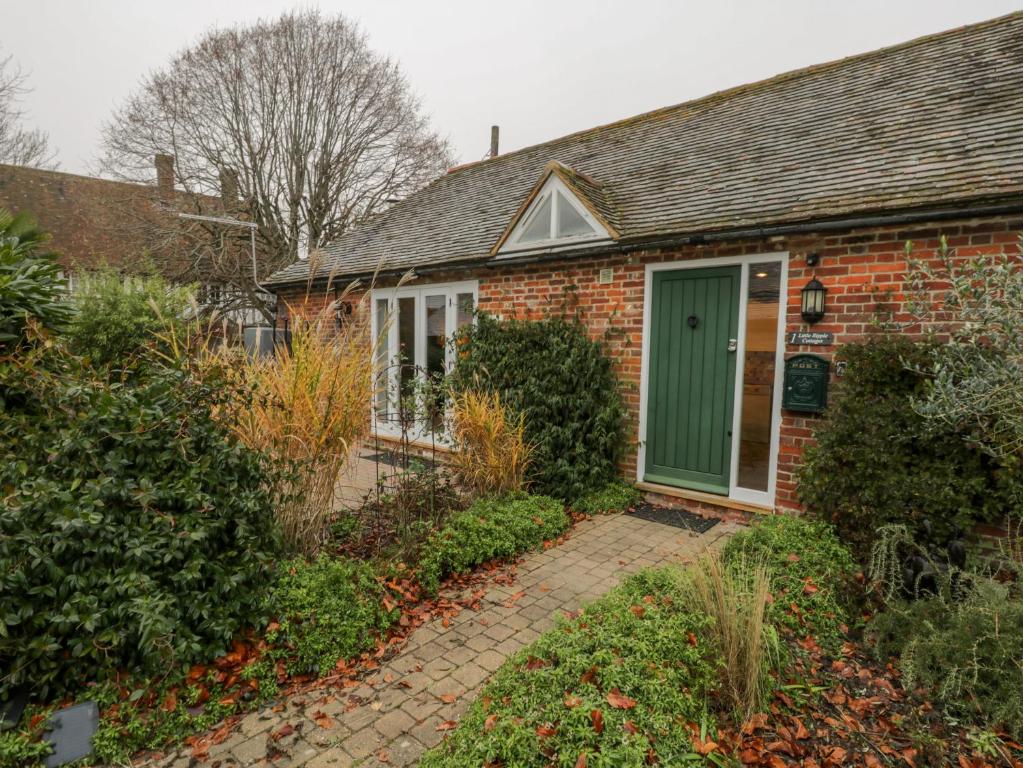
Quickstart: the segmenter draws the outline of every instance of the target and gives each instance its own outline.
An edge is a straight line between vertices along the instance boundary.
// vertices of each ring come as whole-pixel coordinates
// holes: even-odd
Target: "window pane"
[[[566,198],[563,194],[559,193],[556,237],[569,237],[592,233],[593,229]]]
[[[458,293],[456,299],[456,329],[460,328],[472,322],[474,313],[474,298],[472,293]]]
[[[548,194],[541,201],[530,216],[518,240],[521,243],[541,241],[550,239],[551,215],[551,200]]]
[[[431,383],[439,382],[445,374],[446,340],[446,317],[447,295],[444,295],[429,295],[425,297],[426,325],[426,374]],[[443,395],[438,388],[432,401],[425,403],[428,416],[432,417],[431,424],[434,430],[439,431],[443,429],[444,403]]]
[[[416,371],[415,370],[416,353],[415,344],[415,297],[398,298],[398,334],[399,396],[403,398],[410,396],[413,392]]]
[[[740,487],[761,491],[768,491],[776,356],[781,265],[777,262],[750,264],[747,312],[739,454],[738,483]]]
[[[378,413],[382,417],[386,416],[388,408],[388,386],[390,378],[390,373],[387,368],[389,327],[388,323],[388,299],[377,299],[375,309],[376,314],[377,346],[375,358],[376,366],[376,405]]]

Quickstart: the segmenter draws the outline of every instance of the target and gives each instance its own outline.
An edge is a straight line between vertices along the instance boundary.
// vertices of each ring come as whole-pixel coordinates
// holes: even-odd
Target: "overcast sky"
[[[297,4],[272,0],[5,0],[0,55],[11,54],[26,72],[33,91],[24,102],[30,124],[48,131],[64,171],[83,173],[95,166],[103,122],[146,72],[159,67],[211,26],[227,26],[277,15],[287,9],[312,6],[358,20],[376,50],[399,60],[436,128],[450,139],[461,163],[480,159],[489,147],[489,125],[500,124],[503,152],[796,68],[862,52],[1017,10],[1023,0],[645,0],[517,0],[513,3],[409,0],[324,0]]]

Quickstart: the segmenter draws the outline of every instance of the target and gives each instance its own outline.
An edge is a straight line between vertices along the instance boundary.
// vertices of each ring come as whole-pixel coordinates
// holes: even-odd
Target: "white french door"
[[[374,407],[375,425],[379,432],[397,435],[407,428],[412,439],[422,438],[431,432],[442,433],[444,428],[444,403],[439,397],[431,400],[427,383],[440,381],[453,367],[455,359],[451,339],[455,330],[473,321],[479,287],[476,281],[462,282],[376,290],[372,292],[373,308],[372,331],[378,342],[375,374],[377,385]]]

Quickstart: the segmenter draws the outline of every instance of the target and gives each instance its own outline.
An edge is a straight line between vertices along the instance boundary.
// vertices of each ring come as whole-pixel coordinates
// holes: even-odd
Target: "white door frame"
[[[647,264],[645,270],[641,356],[640,402],[636,481],[643,482],[645,469],[650,351],[650,329],[652,306],[652,281],[654,272],[704,268],[722,266],[741,266],[738,340],[733,414],[729,488],[728,499],[770,507],[774,507],[780,435],[782,388],[784,363],[789,251],[778,251],[737,256],[719,257]],[[779,314],[777,331],[768,488],[766,492],[737,486],[739,446],[741,441],[741,427],[746,336],[746,320],[750,263],[780,262]]]

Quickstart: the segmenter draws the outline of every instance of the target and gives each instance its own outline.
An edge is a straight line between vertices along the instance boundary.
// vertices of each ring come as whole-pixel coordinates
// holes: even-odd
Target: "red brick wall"
[[[789,253],[786,332],[809,329],[799,316],[800,290],[815,275],[827,288],[827,315],[813,330],[834,332],[835,347],[785,347],[786,356],[803,351],[831,357],[837,346],[867,337],[879,312],[890,313],[897,322],[909,320],[904,308],[905,241],[914,240],[916,256],[933,254],[943,234],[961,257],[990,253],[1017,253],[1017,233],[1023,230],[1023,219],[996,218],[738,241],[629,254],[604,258],[462,271],[455,274],[423,277],[423,283],[479,278],[479,308],[506,317],[537,318],[561,311],[578,312],[593,338],[604,339],[614,360],[630,415],[629,447],[621,469],[629,479],[635,476],[637,430],[639,418],[643,303],[646,265],[651,263],[785,251]],[[782,411],[776,505],[782,508],[799,509],[793,473],[810,438],[816,416]],[[598,274],[603,267],[613,268],[613,282],[601,286]],[[805,255],[817,252],[821,262],[814,268],[806,267]]]

